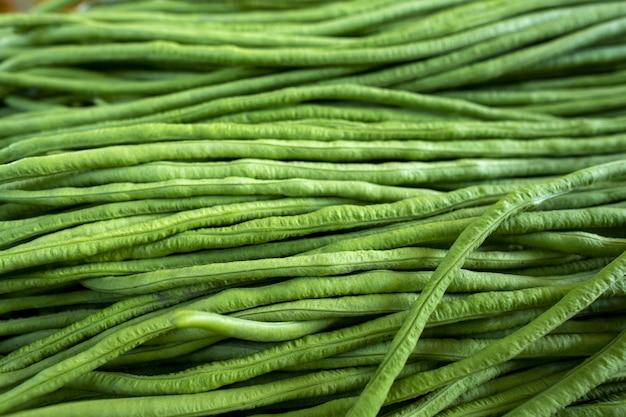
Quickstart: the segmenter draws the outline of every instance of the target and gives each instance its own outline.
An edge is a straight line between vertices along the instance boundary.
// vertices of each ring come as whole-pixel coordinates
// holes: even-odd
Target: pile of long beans
[[[29,12],[0,15],[0,415],[17,417],[76,416],[385,416],[624,416],[626,399],[626,1],[542,0],[226,0],[203,2],[193,0],[77,1],[46,0]]]

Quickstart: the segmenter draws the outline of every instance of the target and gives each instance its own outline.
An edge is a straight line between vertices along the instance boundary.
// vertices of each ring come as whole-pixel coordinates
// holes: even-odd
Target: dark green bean
[[[15,335],[27,332],[46,329],[64,327],[84,318],[90,314],[94,313],[94,309],[71,309],[71,310],[48,314],[43,314],[35,316],[2,320],[0,322],[0,336]]]
[[[109,294],[109,295],[98,292],[79,290],[80,291],[66,292],[61,296],[57,294],[39,295],[25,296],[3,300],[0,306],[0,314],[4,314],[23,310],[27,310],[35,308],[56,307],[77,304],[108,304],[117,301],[123,298]]]
[[[624,29],[624,19],[615,19],[604,23],[600,23],[553,40],[519,50],[506,55],[467,66],[400,85],[399,88],[415,91],[429,91],[478,83],[498,78],[508,71],[533,64],[549,57],[553,57],[556,51],[561,54],[588,46],[607,38],[620,35]]]
[[[82,126],[92,123],[102,123],[111,124],[120,123],[133,124],[137,121],[128,122],[123,120],[131,118],[136,118],[207,101],[239,94],[249,94],[301,83],[314,81],[352,72],[354,68],[329,68],[328,69],[294,70],[279,74],[259,75],[259,70],[244,70],[245,78],[212,86],[200,87],[156,97],[150,97],[116,105],[85,108],[65,109],[58,111],[43,111],[30,114],[26,120],[18,117],[13,120],[6,118],[0,123],[2,133],[0,135],[6,140],[0,141],[0,145],[5,146],[9,143],[16,140],[14,135],[38,132],[72,126]]]
[[[543,11],[497,22],[486,27],[482,26],[469,31],[456,32],[448,36],[425,41],[421,44],[428,50],[439,51],[428,58],[379,70],[369,71],[364,74],[345,76],[328,82],[353,82],[359,84],[382,86],[400,85],[409,87],[424,78],[458,68],[517,49],[524,49],[527,45],[539,42],[615,17],[614,13],[624,13],[613,9],[611,5],[601,12],[596,5],[572,8]]]
[[[138,205],[133,202],[126,202],[106,204],[78,209],[68,213],[54,213],[16,220],[8,221],[0,221],[0,226],[6,230],[0,237],[0,247],[6,246],[21,241],[77,225],[115,218],[149,213],[169,213],[197,208],[240,203],[256,199],[258,197],[247,197],[243,196],[230,198],[224,197],[193,197],[182,199],[146,200],[143,205]]]

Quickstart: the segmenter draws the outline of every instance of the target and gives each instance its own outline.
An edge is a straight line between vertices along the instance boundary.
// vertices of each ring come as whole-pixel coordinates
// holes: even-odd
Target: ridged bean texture
[[[0,16],[0,417],[146,417],[235,416],[239,417],[624,416],[626,410],[626,0],[289,0],[43,0],[30,9]]]

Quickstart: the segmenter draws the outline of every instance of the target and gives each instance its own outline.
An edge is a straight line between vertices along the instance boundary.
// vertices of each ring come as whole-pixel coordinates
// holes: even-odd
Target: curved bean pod
[[[388,315],[349,327],[311,335],[298,339],[271,346],[263,350],[244,357],[225,360],[221,362],[208,362],[200,366],[166,376],[110,375],[103,373],[90,373],[80,377],[80,383],[90,384],[94,389],[133,395],[153,395],[197,392],[214,389],[220,386],[245,379],[274,370],[301,364],[305,358],[309,362],[388,340],[406,316],[406,311]],[[473,300],[461,300],[441,304],[431,324],[435,326],[450,321],[455,321],[462,316],[467,319],[481,316],[490,310],[490,314],[541,305],[549,306],[570,289],[557,287],[528,290],[500,298],[484,293],[482,299],[491,303],[493,307],[487,307]]]
[[[375,415],[385,400],[385,394],[393,382],[394,376],[402,367],[412,347],[418,340],[426,321],[455,275],[453,271],[458,271],[463,261],[471,251],[477,248],[499,224],[514,214],[536,205],[552,196],[564,193],[572,189],[592,184],[599,181],[626,175],[626,163],[616,162],[576,172],[548,183],[519,190],[510,194],[494,205],[461,233],[451,248],[448,256],[444,258],[435,271],[430,284],[422,293],[410,311],[408,319],[398,333],[389,351],[375,376],[365,389],[348,414],[354,416],[364,416]],[[513,335],[528,333],[530,341],[546,333],[565,319],[546,313]],[[540,333],[532,325],[540,320],[554,320],[555,324],[546,325]],[[590,293],[579,301],[590,303]],[[615,268],[620,268],[619,262],[614,261]],[[508,338],[503,338],[500,343],[508,342]],[[605,277],[600,272],[596,277]],[[574,289],[570,294],[578,293]],[[520,342],[520,348],[526,344]]]
[[[182,309],[173,313],[170,319],[175,328],[202,328],[223,336],[262,342],[270,342],[286,340],[297,337],[291,335],[307,334],[323,329],[333,322],[332,320],[314,320],[290,322],[266,322],[256,321],[207,312],[192,310]]]
[[[602,383],[626,365],[626,330],[612,340],[611,343],[606,344],[602,350],[586,360],[549,387],[507,413],[509,417],[520,416],[548,416],[568,405],[593,388]]]

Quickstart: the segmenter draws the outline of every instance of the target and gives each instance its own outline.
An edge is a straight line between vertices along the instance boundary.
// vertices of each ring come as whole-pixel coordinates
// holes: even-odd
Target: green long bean
[[[562,53],[575,50],[613,36],[619,36],[624,26],[623,19],[617,19],[598,24],[551,41],[528,47],[494,59],[477,63],[464,68],[459,68],[440,74],[402,84],[398,87],[412,91],[432,91],[437,89],[455,87],[463,85],[473,84],[496,78],[503,75],[510,69],[532,64],[548,57],[554,56],[555,49]]]
[[[44,1],[29,11],[0,15],[0,298],[0,416],[110,415],[306,417],[330,416],[367,417],[491,415],[622,416],[626,397],[626,281],[626,110],[624,106],[626,55],[626,1],[517,0],[233,0],[210,2],[159,0]]]
[[[461,233],[450,250],[450,256],[443,259],[437,268],[432,280],[432,286],[428,286],[422,293],[410,311],[408,319],[394,339],[395,343],[391,346],[376,375],[364,390],[349,414],[375,415],[385,399],[385,395],[412,348],[417,341],[429,316],[454,276],[453,271],[457,270],[469,252],[478,247],[499,224],[516,212],[556,195],[561,194],[575,188],[623,174],[624,164],[618,162],[591,169],[582,170],[564,177],[551,183],[518,191],[501,200]],[[526,328],[530,334],[532,328],[529,324]],[[551,327],[546,326],[543,331],[548,331]]]

